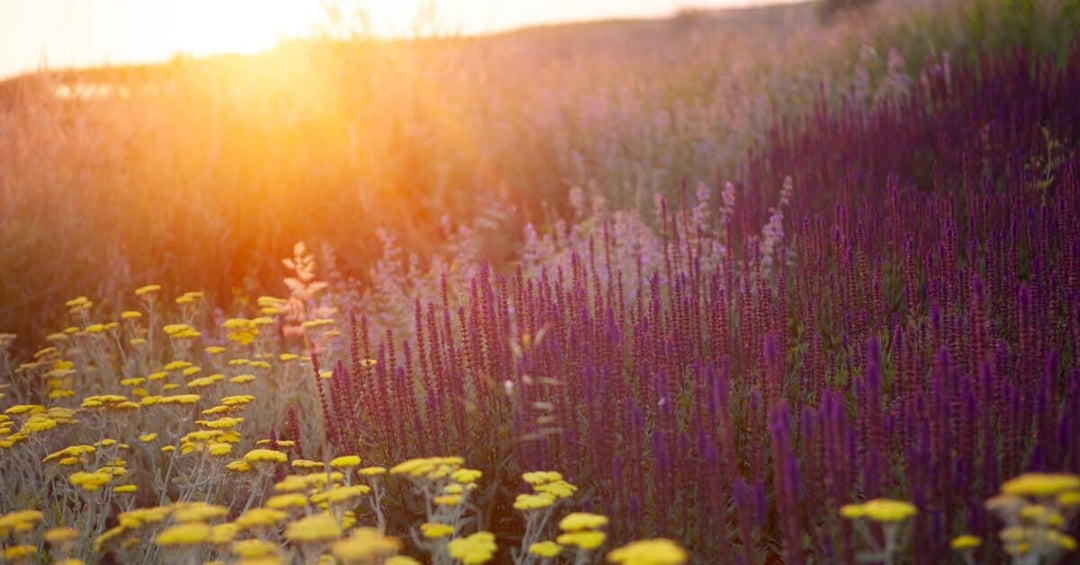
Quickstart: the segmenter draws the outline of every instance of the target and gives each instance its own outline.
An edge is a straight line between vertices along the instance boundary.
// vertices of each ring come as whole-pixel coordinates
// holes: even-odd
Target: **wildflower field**
[[[587,23],[486,37],[377,42],[356,35],[290,43],[262,55],[175,61],[158,67],[46,73],[0,82],[0,391],[0,540],[3,563],[626,563],[630,564],[1075,563],[1080,529],[1080,14],[1077,1],[886,2],[821,27],[810,4],[727,12],[685,11],[667,21]],[[107,95],[81,95],[79,84],[116,81]]]

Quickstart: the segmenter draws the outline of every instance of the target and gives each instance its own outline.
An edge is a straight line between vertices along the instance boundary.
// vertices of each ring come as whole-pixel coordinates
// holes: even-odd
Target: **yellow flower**
[[[638,541],[623,546],[609,552],[607,556],[609,561],[626,565],[680,565],[686,562],[688,558],[687,552],[673,541],[668,539],[659,538]]]
[[[314,542],[328,542],[339,538],[342,532],[335,518],[329,514],[321,513],[302,518],[291,523],[287,527],[284,534],[287,539],[295,543]]]
[[[275,495],[266,500],[265,506],[269,508],[282,510],[290,508],[303,508],[307,506],[308,502],[307,497],[298,493],[289,493],[287,494]]]
[[[158,507],[140,508],[118,514],[118,520],[121,527],[133,529],[138,528],[144,525],[156,524],[161,522],[171,514],[173,509],[166,506],[156,506]]]
[[[484,563],[492,559],[497,548],[493,534],[485,531],[479,531],[465,538],[458,538],[450,541],[447,548],[452,558],[460,560],[466,565],[476,565]]]
[[[5,410],[3,414],[10,415],[33,415],[43,413],[46,411],[45,406],[38,404],[21,404],[12,406]]]
[[[453,472],[451,475],[452,480],[464,484],[474,482],[482,477],[482,471],[474,469],[460,469]]]
[[[174,546],[195,545],[207,541],[211,534],[211,530],[210,526],[202,522],[189,522],[175,525],[164,530],[157,534],[155,538],[155,543],[160,546]]]
[[[179,395],[165,396],[158,399],[157,404],[195,404],[201,397],[197,394],[181,394]]]
[[[432,539],[437,539],[453,535],[455,530],[452,525],[438,522],[428,522],[420,525],[421,531],[425,538]]]
[[[874,499],[863,504],[863,509],[865,516],[871,520],[878,522],[897,522],[902,521],[916,514],[916,507],[908,502],[888,499]]]
[[[150,432],[149,433],[145,433],[139,436],[139,440],[145,443],[151,442],[158,437],[158,433]]]
[[[360,527],[354,530],[349,537],[336,541],[331,548],[332,553],[346,564],[382,562],[385,558],[394,554],[400,549],[401,543],[395,538],[382,535],[376,529]]]
[[[1073,491],[1071,490],[1058,494],[1056,502],[1059,507],[1066,508],[1071,508],[1080,506],[1080,491]]]
[[[299,492],[308,490],[310,485],[309,481],[305,475],[289,475],[276,483],[275,482],[274,488],[275,492]]]
[[[242,374],[229,379],[230,382],[236,384],[245,384],[251,382],[255,380],[255,375],[249,374]]]
[[[530,494],[518,494],[514,503],[514,508],[521,511],[534,510],[548,507],[553,504],[553,499],[549,496]]]
[[[51,544],[60,544],[78,539],[80,533],[77,529],[69,527],[55,527],[46,531],[44,535],[44,539]]]
[[[279,359],[283,362],[293,361],[299,358],[299,355],[292,353],[283,353],[279,355]]]
[[[278,548],[277,544],[263,539],[246,539],[233,542],[230,547],[233,554],[239,557],[246,558],[253,558],[269,556],[277,554]]]
[[[383,562],[383,565],[422,565],[421,562],[413,558],[406,556],[399,555],[395,555],[388,558]]]
[[[182,323],[178,323],[174,324],[168,324],[163,327],[164,334],[173,339],[181,339],[198,337],[202,334],[190,325]]]
[[[32,527],[44,520],[44,512],[32,509],[21,510],[13,511],[0,517],[0,531],[11,529],[19,529],[20,526],[28,526]]]
[[[322,469],[325,465],[321,462],[305,459],[297,459],[290,462],[290,464],[294,469],[303,470],[307,470]]]
[[[94,546],[96,551],[102,552],[106,546],[127,532],[128,530],[125,526],[121,525],[108,529],[96,538]]]
[[[576,546],[585,550],[591,550],[596,548],[604,543],[606,536],[605,532],[585,530],[573,531],[559,535],[556,539],[557,542],[565,546]]]
[[[216,442],[210,444],[209,449],[209,453],[211,456],[218,457],[223,456],[229,454],[232,450],[232,445],[228,443]]]
[[[284,463],[288,458],[287,454],[274,450],[257,448],[251,450],[244,455],[243,459],[249,463],[259,463],[263,462],[276,463]]]
[[[327,503],[336,504],[350,501],[360,497],[369,493],[371,489],[366,485],[355,485],[351,486],[337,486],[323,492],[311,495],[310,499],[312,503],[317,504]]]
[[[79,296],[65,302],[65,306],[69,308],[72,312],[82,309],[89,309],[94,304],[85,296]]]
[[[329,463],[331,467],[341,469],[347,469],[356,467],[360,465],[361,461],[360,457],[357,455],[347,455],[343,456],[340,456],[333,459]]]
[[[113,473],[89,472],[74,472],[68,479],[74,485],[81,488],[86,491],[92,492],[97,490],[102,486],[110,482],[113,476]]]
[[[374,466],[371,466],[360,469],[358,472],[362,475],[370,477],[374,477],[382,475],[386,473],[387,469],[383,467]]]
[[[553,541],[543,541],[530,544],[527,552],[541,557],[550,558],[558,556],[562,550],[562,546]]]
[[[187,388],[191,389],[202,388],[213,385],[218,379],[213,378],[213,374],[212,376],[196,378],[191,380],[186,383]]]
[[[132,493],[137,491],[137,485],[133,484],[126,484],[124,485],[119,485],[113,488],[114,493]]]
[[[561,530],[570,532],[597,529],[605,527],[609,522],[608,518],[603,515],[581,512],[576,512],[568,515],[561,520],[559,526]]]
[[[1025,520],[1033,523],[1057,528],[1063,526],[1065,521],[1064,516],[1058,511],[1043,505],[1037,504],[1023,506],[1020,511],[1020,517]]]
[[[228,429],[234,427],[242,422],[243,418],[224,417],[214,420],[196,420],[196,424],[201,425],[207,428],[217,430]]]
[[[239,525],[232,523],[223,523],[211,527],[211,532],[208,541],[213,544],[222,545],[228,543],[234,539],[239,532]]]
[[[184,504],[175,504],[173,507],[173,518],[178,522],[203,522],[212,520],[223,517],[228,514],[228,508],[224,506],[205,503],[203,502],[193,502]]]
[[[556,481],[535,485],[533,489],[539,493],[545,493],[561,499],[568,498],[572,496],[577,491],[577,487],[563,480]]]
[[[980,537],[972,535],[962,535],[957,537],[956,537],[951,541],[950,545],[952,549],[961,551],[973,549],[981,545],[982,541]]]
[[[174,360],[164,366],[163,369],[165,371],[175,371],[180,370],[191,367],[193,366],[190,362],[182,360]]]
[[[1061,473],[1043,473],[1033,472],[1024,474],[1005,482],[1002,486],[1002,493],[1017,496],[1045,497],[1056,495],[1064,491],[1080,490],[1080,476]]]
[[[234,521],[236,524],[244,528],[252,528],[266,526],[271,526],[288,519],[288,514],[281,510],[271,508],[261,507],[250,509]]]
[[[231,396],[228,396],[221,399],[221,405],[229,407],[240,406],[244,405],[252,401],[255,397],[251,395],[235,395]]]
[[[457,506],[461,501],[461,495],[441,495],[433,498],[432,502],[439,506]]]
[[[22,431],[30,433],[36,433],[48,430],[56,427],[57,423],[56,421],[46,416],[36,415],[31,417],[23,424]]]
[[[225,348],[221,346],[208,346],[203,350],[209,355],[217,355],[225,352]]]
[[[5,548],[3,552],[4,561],[14,563],[28,558],[37,554],[37,546],[35,545],[21,544],[23,545],[15,545]]]
[[[157,284],[150,284],[138,288],[133,292],[138,296],[144,296],[161,290],[161,286]]]
[[[226,464],[225,468],[230,471],[243,473],[251,470],[250,464],[242,460],[238,460]]]
[[[843,518],[850,519],[860,519],[864,517],[865,513],[861,504],[846,504],[840,508],[839,513]]]

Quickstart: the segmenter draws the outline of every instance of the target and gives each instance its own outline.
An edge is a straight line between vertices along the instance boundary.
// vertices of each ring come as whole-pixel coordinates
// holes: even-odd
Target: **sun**
[[[183,10],[175,13],[187,24],[177,29],[177,42],[188,47],[187,51],[194,55],[203,55],[223,53],[255,53],[272,47],[285,38],[305,36],[311,34],[325,17],[322,5],[316,1],[262,0],[236,0],[225,2],[197,0],[189,0],[183,4]],[[165,4],[164,9],[168,10],[171,4]]]

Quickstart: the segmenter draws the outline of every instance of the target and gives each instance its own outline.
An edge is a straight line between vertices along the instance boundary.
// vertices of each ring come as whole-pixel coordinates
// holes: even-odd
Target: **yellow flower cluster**
[[[477,565],[485,563],[492,559],[497,549],[494,534],[485,531],[481,531],[464,538],[458,538],[450,541],[447,548],[451,556],[466,565]]]
[[[607,526],[608,518],[602,515],[582,512],[576,512],[568,515],[560,521],[559,527],[564,533],[559,535],[555,541],[564,546],[575,546],[583,550],[594,550],[603,544],[606,538],[606,534],[599,530]]]
[[[1044,558],[1052,562],[1057,560],[1062,553],[1071,552],[1077,549],[1077,541],[1065,532],[1071,519],[1080,507],[1080,476],[1070,474],[1033,472],[1021,475],[1003,483],[1000,494],[987,500],[984,505],[1007,525],[998,534],[1006,552],[1012,555],[1022,555],[1034,562],[1040,562]]]

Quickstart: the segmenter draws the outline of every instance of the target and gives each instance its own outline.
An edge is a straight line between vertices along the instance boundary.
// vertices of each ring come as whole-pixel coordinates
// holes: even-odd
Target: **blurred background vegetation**
[[[283,294],[281,261],[301,239],[316,251],[331,282],[361,294],[374,287],[375,266],[389,246],[407,250],[422,262],[445,251],[462,226],[480,251],[503,269],[515,259],[527,223],[543,235],[561,219],[572,219],[572,190],[651,219],[656,194],[678,194],[681,184],[713,186],[740,178],[740,163],[779,117],[803,115],[822,91],[835,103],[853,88],[864,94],[854,103],[886,104],[891,93],[941,61],[1024,45],[1042,53],[1066,54],[1080,27],[1080,2],[1073,0],[882,0],[870,3],[837,1],[722,11],[684,9],[669,19],[598,22],[538,27],[481,37],[447,37],[432,33],[399,42],[372,39],[363,29],[333,21],[324,31],[260,54],[175,59],[169,64],[70,71],[44,71],[0,82],[0,291],[0,330],[21,333],[24,348],[62,322],[45,314],[78,294],[117,308],[139,284],[160,283],[172,292],[203,290],[232,314],[244,314],[259,294]],[[780,187],[748,187],[775,194]]]

